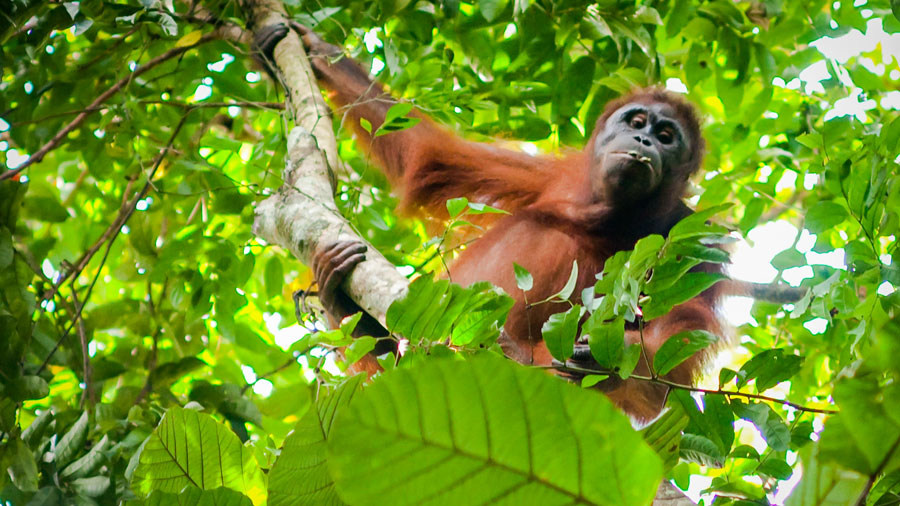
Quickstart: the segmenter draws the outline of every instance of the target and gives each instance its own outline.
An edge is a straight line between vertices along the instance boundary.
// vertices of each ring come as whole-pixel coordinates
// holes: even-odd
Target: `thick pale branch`
[[[289,108],[296,125],[289,135],[287,164],[283,177],[285,184],[276,194],[258,205],[253,229],[255,234],[266,241],[289,250],[302,262],[309,264],[318,245],[345,239],[361,240],[338,211],[333,200],[333,168],[340,166],[329,111],[323,100],[299,37],[292,30],[274,49],[274,60],[289,102]],[[394,300],[404,294],[408,281],[371,246],[366,261],[357,266],[345,282],[343,289],[363,309],[384,325],[387,308]],[[245,0],[242,5],[249,16],[248,26],[255,31],[274,24],[287,24],[281,3],[271,0]]]

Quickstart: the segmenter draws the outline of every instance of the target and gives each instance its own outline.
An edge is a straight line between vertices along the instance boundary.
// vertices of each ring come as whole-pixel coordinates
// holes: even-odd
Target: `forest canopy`
[[[896,0],[787,1],[783,0],[432,0],[212,1],[149,0],[56,2],[0,1],[0,462],[0,500],[5,504],[520,504],[668,504],[656,491],[661,481],[705,504],[884,505],[900,503],[900,39],[900,3]],[[606,357],[609,370],[571,383],[502,358],[496,339],[511,303],[502,291],[485,284],[464,288],[437,279],[492,208],[462,199],[448,200],[446,220],[397,216],[398,199],[339,111],[314,124],[335,135],[334,218],[384,256],[410,297],[384,291],[384,278],[359,281],[389,308],[381,316],[405,352],[378,358],[385,371],[372,381],[347,369],[376,346],[376,338],[351,338],[358,316],[328,330],[310,267],[295,256],[297,247],[262,238],[254,226],[265,200],[284,195],[285,165],[293,167],[304,106],[284,93],[304,87],[266,69],[253,56],[254,12],[274,6],[357,61],[400,100],[377,135],[414,126],[418,109],[468,140],[495,141],[530,154],[554,156],[584,147],[605,104],[637,87],[658,86],[683,96],[699,108],[707,151],[685,201],[698,213],[681,224],[679,237],[652,237],[607,263],[607,275],[596,289],[614,311],[665,314],[677,300],[643,297],[649,271],[673,260],[672,247],[729,242],[733,277],[803,288],[801,298],[786,304],[744,297],[725,303],[735,342],[697,386],[673,385],[664,416],[638,430],[592,385],[631,372],[641,350],[619,347]],[[576,307],[544,331],[562,357],[571,352],[581,310],[565,287],[551,302]],[[698,333],[657,361],[670,368],[709,343]],[[670,293],[698,293],[681,271]],[[519,290],[531,289],[530,273],[516,270]]]

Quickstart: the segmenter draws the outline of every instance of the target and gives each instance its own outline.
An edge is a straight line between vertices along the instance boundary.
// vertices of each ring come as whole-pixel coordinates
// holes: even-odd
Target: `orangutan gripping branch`
[[[606,106],[584,151],[562,158],[533,156],[463,139],[424,119],[412,128],[376,137],[360,127],[360,119],[369,121],[373,133],[385,120],[388,109],[396,102],[351,59],[342,57],[340,49],[321,40],[315,33],[301,26],[293,26],[301,33],[319,82],[331,92],[334,104],[345,109],[360,141],[378,161],[403,198],[403,209],[445,214],[445,201],[459,197],[496,206],[512,213],[498,220],[482,237],[469,246],[449,268],[450,279],[465,286],[486,279],[517,298],[509,314],[501,341],[507,355],[524,364],[550,365],[553,360],[541,338],[541,327],[551,314],[566,309],[562,304],[543,304],[527,308],[521,291],[517,289],[512,262],[524,266],[534,277],[534,287],[528,297],[539,301],[557,292],[566,282],[575,259],[580,268],[575,294],[592,285],[607,259],[619,251],[632,249],[637,240],[650,234],[666,234],[674,224],[692,212],[681,200],[689,178],[700,167],[704,144],[694,108],[677,96],[658,89],[639,90]],[[643,345],[649,361],[668,337],[686,330],[705,330],[719,334],[721,329],[714,310],[718,299],[715,287],[644,326]],[[356,242],[326,245],[315,255],[314,266],[325,308],[335,320],[358,310],[340,291],[340,282],[365,256],[364,248]],[[630,415],[645,421],[657,415],[666,400],[666,387],[648,382],[607,380],[606,394]],[[708,354],[701,353],[672,370],[665,378],[688,385]],[[288,30],[282,26],[263,33],[257,45],[268,53]],[[626,345],[641,341],[637,329],[626,332]],[[649,374],[646,362],[642,360],[635,373]],[[704,265],[705,270],[717,270],[718,266]]]

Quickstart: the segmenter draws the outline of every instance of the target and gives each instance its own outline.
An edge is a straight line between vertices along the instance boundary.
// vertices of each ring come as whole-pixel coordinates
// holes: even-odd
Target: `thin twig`
[[[888,463],[891,459],[894,453],[900,446],[900,436],[894,442],[877,467],[870,475],[866,485],[856,503],[856,506],[865,506],[870,491],[876,480],[883,472]]]
[[[759,394],[735,391],[706,389],[677,383],[660,378],[654,378],[646,376],[632,375],[628,379],[632,379],[665,385],[671,388],[707,394],[722,395],[729,397],[739,397],[769,402],[788,406],[799,411],[826,414],[835,414],[839,412],[833,409],[808,407],[789,401]],[[594,375],[598,374],[615,375],[614,371],[576,367],[565,365],[552,365],[548,366],[536,366],[539,368],[556,370],[581,374],[590,374]]]
[[[283,110],[285,107],[283,103],[271,102],[240,101],[230,102],[205,102],[191,103],[179,101],[155,100],[141,100],[136,103],[143,105],[163,105],[184,108],[221,108],[232,107]],[[15,122],[10,124],[13,128],[19,126],[36,123],[41,123],[55,118],[110,109],[116,106],[106,105],[100,105],[93,108],[86,108],[78,110],[66,111],[52,114],[39,118]]]
[[[31,165],[40,161],[51,151],[57,147],[68,134],[81,125],[90,114],[99,106],[127,85],[135,78],[161,64],[184,53],[189,50],[219,37],[216,32],[211,32],[201,37],[197,43],[189,46],[173,48],[141,65],[98,96],[68,124],[60,130],[47,142],[18,167],[0,174],[0,181],[13,178]]]
[[[89,349],[88,344],[87,335],[83,319],[78,318],[78,333],[83,359],[83,377],[84,387],[80,403],[82,409],[87,402],[91,406],[94,404],[92,379],[92,367],[90,361]],[[80,313],[82,304],[78,301],[77,291],[73,287],[72,294],[73,303],[76,309],[76,313]]]
[[[72,321],[43,361],[36,374],[38,374],[44,370],[53,356],[81,317],[82,312],[99,277],[111,250],[112,245],[124,226],[133,214],[139,201],[145,197],[152,185],[152,181],[161,163],[170,150],[178,134],[184,125],[192,109],[184,114],[172,133],[164,149],[158,154],[145,184],[129,203],[121,209],[119,214],[110,227],[106,230],[101,238],[109,237],[101,262],[94,277],[85,294],[83,302],[77,309]],[[90,255],[86,254],[82,257],[83,263],[80,269],[70,271],[70,277],[75,280],[96,252],[96,248]],[[102,243],[98,241],[95,245],[98,250]]]
[[[79,74],[95,64],[120,46],[127,38],[135,33],[141,26],[140,24],[136,24],[128,31],[118,38],[107,48],[102,51],[89,61],[77,67],[76,74]]]
[[[271,376],[278,373],[292,365],[297,363],[297,357],[304,355],[310,351],[313,348],[311,347],[294,357],[293,356],[281,365],[259,376],[254,381],[244,385],[241,390],[241,394],[243,394],[261,380],[266,379]]]
[[[133,404],[138,405],[153,389],[152,376],[157,364],[158,354],[158,341],[162,328],[157,328],[152,337],[152,342],[151,353],[147,363],[147,378],[141,390],[135,398]]]

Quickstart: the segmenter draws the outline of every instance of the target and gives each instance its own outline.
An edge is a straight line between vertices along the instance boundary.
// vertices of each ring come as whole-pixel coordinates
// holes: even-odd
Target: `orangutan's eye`
[[[641,113],[642,114],[637,114],[631,118],[630,123],[629,121],[630,126],[636,129],[641,129],[645,127],[647,122],[647,118],[645,114]]]
[[[657,133],[657,137],[662,144],[671,144],[674,140],[674,135],[673,131],[669,128],[665,128]]]

